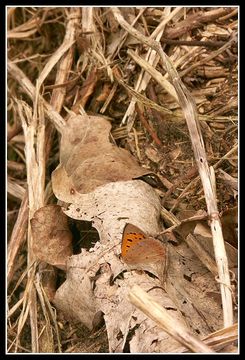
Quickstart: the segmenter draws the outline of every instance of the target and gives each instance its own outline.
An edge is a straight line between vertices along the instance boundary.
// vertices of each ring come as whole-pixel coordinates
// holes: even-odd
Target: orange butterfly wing
[[[160,241],[150,237],[146,237],[146,236],[140,229],[135,226],[130,224],[126,224],[123,234],[122,247],[121,251],[122,257],[125,262],[129,264],[140,264],[138,263],[145,264],[154,263],[160,261],[164,261],[165,251],[165,247]]]
[[[145,234],[138,228],[135,226],[131,224],[126,224],[126,225],[123,232],[122,242],[121,253],[123,258],[125,257],[128,251],[138,243],[142,241],[142,240],[146,238]]]

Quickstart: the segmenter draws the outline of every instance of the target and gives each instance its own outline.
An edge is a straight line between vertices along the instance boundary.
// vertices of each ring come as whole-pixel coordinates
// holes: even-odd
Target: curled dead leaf
[[[92,191],[99,187],[111,182],[126,181],[138,178],[149,173],[147,169],[142,168],[128,151],[117,147],[109,141],[109,134],[111,127],[110,123],[103,118],[84,115],[80,116],[71,117],[67,124],[67,130],[62,134],[60,164],[52,174],[52,182],[53,190],[57,198],[61,200],[74,203],[75,199],[74,195],[77,193],[84,194]]]
[[[37,210],[31,220],[31,225],[33,237],[33,250],[37,258],[42,261],[62,269],[66,269],[66,264],[68,257],[72,255],[72,235],[68,226],[67,216],[62,211],[60,206],[56,205],[47,205]]]
[[[92,330],[94,324],[93,321],[96,314],[96,308],[95,301],[93,293],[92,286],[89,276],[82,271],[78,268],[72,268],[68,273],[67,279],[57,291],[54,300],[56,307],[63,311],[66,315],[66,317],[78,320],[85,325],[88,329]]]

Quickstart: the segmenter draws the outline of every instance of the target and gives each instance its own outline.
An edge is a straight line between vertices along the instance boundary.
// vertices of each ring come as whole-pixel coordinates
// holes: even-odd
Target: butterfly
[[[158,262],[163,262],[165,257],[165,247],[163,243],[153,238],[148,236],[141,230],[137,227],[131,224],[127,223],[124,229],[122,239],[121,252],[122,260],[126,263],[130,265],[143,264],[141,265],[152,264]]]

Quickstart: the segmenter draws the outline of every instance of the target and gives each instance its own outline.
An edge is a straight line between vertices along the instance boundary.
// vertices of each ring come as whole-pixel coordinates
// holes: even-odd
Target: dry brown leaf
[[[76,202],[74,203],[79,203],[80,194],[79,193],[75,191],[73,183],[71,178],[70,177],[69,178],[65,169],[62,165],[60,165],[53,171],[52,176],[52,188],[56,198],[64,202],[69,203]]]
[[[175,319],[183,323],[183,320],[175,305],[168,296],[164,290],[160,285],[157,279],[151,278],[146,274],[133,271],[125,273],[123,279],[117,279],[114,285],[115,290],[113,294],[102,302],[102,307],[106,324],[111,352],[122,352],[127,341],[130,353],[139,353],[144,352],[149,353],[172,352],[176,352],[180,345],[172,338],[158,327],[153,321],[149,319],[132,305],[129,301],[128,296],[129,289],[135,284],[141,284],[141,287],[148,291],[164,306],[169,309]],[[109,284],[105,288],[105,292],[110,291]]]
[[[234,198],[236,198],[238,193],[238,182],[237,178],[235,178],[228,174],[224,171],[221,169],[219,169],[218,176],[225,184],[226,185],[229,192],[233,194]]]
[[[68,121],[66,131],[62,134],[60,156],[60,164],[52,174],[52,180],[53,190],[57,198],[63,201],[72,202],[76,202],[76,192],[82,194],[91,192],[98,187],[111,182],[124,181],[130,180],[149,173],[147,170],[140,167],[132,155],[124,149],[119,148],[109,142],[109,134],[111,127],[110,123],[106,120],[100,117],[94,117],[85,115],[72,117]]]
[[[174,239],[174,234],[178,238],[180,235],[181,239],[185,239],[188,235],[188,234],[193,233],[194,230],[197,224],[202,223],[208,218],[206,211],[200,210],[196,211],[192,210],[183,210],[178,213],[178,218],[180,221],[180,223],[172,226],[163,231],[161,234],[168,236],[169,240],[172,238]]]
[[[63,285],[57,290],[54,300],[54,302],[57,308],[63,311],[67,318],[77,319],[91,330],[93,327],[93,319],[96,313],[96,309],[92,287],[91,281],[88,275],[86,274],[78,268],[72,268],[67,275],[67,279]]]
[[[210,229],[210,228],[207,224],[203,223],[198,223],[195,228],[194,233],[195,237],[202,245],[209,254],[214,258],[214,252],[212,244],[212,235]],[[228,259],[229,267],[233,268],[238,266],[238,253],[236,248],[229,243],[225,241],[225,247]]]
[[[69,158],[74,157],[79,158],[78,151],[82,147],[80,158],[79,160],[76,159],[75,164],[71,162],[71,172],[74,166],[78,166],[77,162],[81,161],[81,159],[85,153],[86,157],[89,157],[89,155],[83,147],[82,145],[86,145],[90,143],[97,143],[99,146],[105,144],[103,143],[108,142],[108,138],[111,127],[110,123],[102,117],[97,117],[85,115],[78,115],[76,116],[70,116],[67,121],[66,126],[62,134],[60,145],[60,164],[66,165]]]
[[[97,147],[97,144],[87,146],[88,152],[90,149],[92,154],[94,146],[97,150],[97,155],[88,159],[83,161],[80,166],[76,169],[72,175],[72,179],[76,190],[80,193],[85,193],[93,191],[94,189],[107,183],[121,181],[127,181],[149,173],[149,171],[140,167],[135,160],[126,150],[117,148],[113,145],[106,149]]]
[[[176,247],[169,245],[169,259],[166,284],[166,290],[185,318],[187,323],[194,333],[203,336],[208,335],[209,333],[222,327],[222,310],[219,301],[218,303],[212,298],[206,295],[206,291],[219,291],[219,287],[214,279],[212,274],[206,270],[206,269],[200,261],[186,244],[184,241]]]
[[[57,291],[54,300],[55,305],[69,318],[72,318],[79,321],[91,330],[97,325],[99,311],[101,312],[99,302],[98,305],[94,293],[94,284],[98,277],[99,269],[103,273],[102,269],[104,264],[106,263],[102,256],[97,256],[101,248],[104,249],[100,243],[96,243],[95,247],[89,251],[82,249],[81,254],[73,256],[68,260],[67,267],[67,278],[66,280]]]
[[[66,269],[66,262],[68,257],[72,255],[72,235],[69,229],[66,215],[62,211],[60,206],[56,205],[47,205],[37,210],[31,220],[31,224],[33,236],[33,250],[37,258],[42,261],[62,269]]]
[[[224,234],[224,240],[233,246],[237,248],[238,246],[238,238],[237,234],[238,224],[238,208],[236,205],[236,207],[225,210],[222,214],[221,221]]]

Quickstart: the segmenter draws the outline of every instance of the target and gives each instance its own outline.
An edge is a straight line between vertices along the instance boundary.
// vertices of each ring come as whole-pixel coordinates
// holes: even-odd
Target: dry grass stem
[[[23,243],[25,239],[26,229],[27,231],[28,217],[28,194],[26,191],[19,210],[17,221],[15,223],[13,231],[12,230],[10,241],[8,247],[8,257],[7,276],[8,286],[10,285],[12,277],[13,277],[15,266],[15,260],[19,250]]]
[[[41,105],[38,106],[39,120],[33,118],[31,109],[22,101],[17,101],[17,106],[24,132],[26,144],[25,154],[26,156],[27,174],[29,209],[29,222],[35,211],[44,205],[44,191],[45,169],[45,159],[44,138],[45,130],[43,109]],[[33,279],[35,276],[36,266],[28,272],[28,282],[30,283],[30,287],[25,289],[25,294],[27,294],[27,301],[28,305],[25,311],[22,308],[23,319],[19,332],[22,329],[29,313],[30,317],[32,342],[32,348],[33,352],[39,352],[38,337],[38,324],[37,301],[35,289],[33,286]],[[33,253],[32,237],[30,223],[28,225],[28,266],[36,259]]]
[[[165,8],[164,13],[165,17],[151,35],[150,38],[152,39],[156,39],[156,42],[160,41],[162,35],[165,27],[168,22],[177,14],[181,11],[181,8],[177,8],[170,13],[171,8]],[[133,97],[121,123],[121,126],[127,122],[128,132],[132,128],[134,121],[134,112],[136,101]],[[145,73],[142,69],[135,86],[135,91],[139,93],[143,90],[145,90],[150,80],[149,74]],[[147,53],[145,58],[148,64],[154,69],[160,59],[156,52],[150,48]],[[126,25],[125,29],[128,30]],[[132,29],[132,24],[131,27]]]
[[[223,328],[217,331],[210,334],[204,338],[202,340],[209,346],[210,346],[215,349],[218,350],[222,349],[224,346],[231,344],[238,340],[238,324],[236,323],[231,326],[226,328]]]
[[[9,61],[7,65],[10,74],[15,80],[19,82],[23,89],[30,98],[34,101],[35,92],[35,88],[28,78],[27,77],[22,70],[21,70],[14,64]],[[46,113],[49,118],[53,123],[57,130],[61,132],[64,131],[65,127],[65,122],[63,118],[53,109],[51,105],[39,96],[39,100],[42,104],[43,102],[44,109]]]
[[[12,179],[8,177],[7,188],[8,189],[8,193],[17,198],[18,199],[23,200],[23,198],[26,192],[25,188],[24,188],[20,185],[12,180]]]
[[[184,76],[192,70],[201,65],[208,64],[206,63],[216,57],[231,46],[234,42],[237,42],[237,35],[231,38],[227,43],[217,50],[212,52],[212,54],[206,57],[202,60],[196,62],[188,68],[180,72],[179,75],[180,77]]]
[[[127,53],[146,71],[150,74],[152,78],[158,82],[162,87],[164,89],[178,102],[178,97],[175,90],[173,85],[161,75],[161,73],[154,68],[150,63],[143,59],[134,52],[130,50],[128,50]]]
[[[113,73],[115,76],[118,82],[134,97],[135,101],[137,101],[147,106],[160,112],[165,113],[172,115],[173,115],[173,112],[170,110],[164,107],[157,104],[146,97],[139,92],[134,90],[134,89],[129,86],[124,82],[116,69],[114,69]]]

